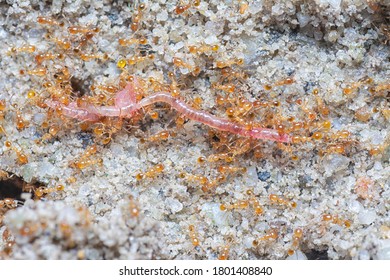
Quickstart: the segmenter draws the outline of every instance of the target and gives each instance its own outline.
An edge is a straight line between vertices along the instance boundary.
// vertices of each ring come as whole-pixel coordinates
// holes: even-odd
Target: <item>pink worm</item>
[[[174,97],[170,94],[165,92],[157,92],[143,99],[136,105],[137,109],[159,102],[167,103],[168,104],[186,117],[193,120],[222,131],[227,131],[235,134],[258,139],[270,140],[280,142],[291,142],[291,137],[287,134],[278,132],[277,130],[260,127],[255,127],[248,129],[241,124],[233,122],[227,119],[217,117],[209,113],[195,109],[183,101]]]
[[[227,119],[217,117],[209,113],[195,109],[183,101],[174,97],[167,92],[158,92],[144,98],[137,103],[135,97],[135,90],[131,82],[123,90],[117,93],[115,100],[115,106],[103,106],[97,107],[92,104],[86,104],[78,108],[74,101],[67,106],[54,101],[49,101],[48,106],[53,107],[61,106],[65,115],[82,120],[93,121],[97,121],[102,116],[116,117],[131,118],[135,112],[147,106],[160,102],[166,103],[188,118],[201,123],[218,130],[231,132],[231,133],[257,139],[269,140],[286,143],[291,143],[291,136],[285,133],[279,133],[277,130],[260,127],[254,127],[247,129],[244,125],[233,122]]]
[[[89,121],[94,122],[98,121],[100,119],[99,115],[90,112],[86,109],[78,107],[76,102],[71,102],[70,104],[66,105],[63,104],[57,101],[51,100],[46,100],[46,104],[51,108],[56,109],[61,108],[62,112],[63,115],[81,120]]]

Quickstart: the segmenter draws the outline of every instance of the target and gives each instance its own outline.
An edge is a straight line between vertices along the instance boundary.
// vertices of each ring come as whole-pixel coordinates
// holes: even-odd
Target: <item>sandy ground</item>
[[[3,172],[0,193],[3,202],[10,196],[3,190],[16,187],[14,199],[25,200],[15,209],[3,204],[0,242],[1,258],[22,259],[265,259],[390,259],[389,174],[389,95],[390,53],[385,29],[389,27],[389,1],[340,0],[290,1],[204,1],[186,6],[187,1],[183,1],[184,12],[177,14],[179,1],[71,1],[21,1],[0,2],[0,99],[6,102],[1,127],[0,168]],[[72,91],[89,97],[92,85],[118,85],[123,71],[145,80],[149,95],[158,82],[173,87],[168,72],[173,72],[181,98],[207,112],[226,118],[227,106],[217,105],[216,96],[230,96],[236,110],[238,97],[251,101],[267,101],[269,105],[253,111],[255,120],[275,127],[278,119],[288,128],[298,121],[309,123],[308,127],[290,133],[313,140],[289,146],[261,140],[250,140],[250,149],[245,149],[245,138],[217,132],[188,119],[178,126],[178,115],[166,106],[158,105],[141,115],[138,121],[125,121],[124,128],[114,129],[119,120],[112,118],[104,128],[112,132],[112,139],[107,145],[93,133],[96,123],[84,128],[79,120],[48,114],[49,109],[38,106],[56,94],[46,84],[58,82],[58,75],[65,66],[70,70]],[[79,45],[84,34],[69,35],[69,26],[101,29],[84,45]],[[211,182],[222,174],[217,169],[228,165],[232,172],[206,192],[202,191],[201,175]],[[37,69],[36,55],[41,53],[54,55],[42,63],[47,72],[43,77],[27,73]],[[75,166],[94,142],[98,152],[84,157],[94,163],[80,170]],[[224,79],[216,62],[224,62],[237,72]],[[147,38],[147,44],[120,46],[118,38],[137,40]],[[226,153],[234,157],[233,162],[212,161],[212,155]],[[168,129],[171,134],[166,141],[151,136]],[[49,24],[37,24],[39,15],[56,21]],[[84,61],[73,49],[80,47],[82,54],[96,56]],[[150,169],[162,163],[165,169],[160,174]],[[229,83],[236,88],[230,95],[223,91]],[[139,172],[157,176],[137,180]],[[116,63],[122,59],[129,61],[123,70]],[[184,64],[175,67],[173,57],[181,58]],[[312,139],[315,132],[325,135],[321,140]],[[65,51],[64,41],[71,41],[72,48]],[[189,46],[198,46],[198,53],[190,53]],[[273,194],[281,198],[274,203],[269,197]],[[156,121],[151,116],[151,111],[160,113]],[[28,157],[28,163],[20,162],[23,153]],[[30,195],[20,195],[21,185]],[[134,22],[139,22],[136,32],[131,29]],[[129,65],[132,57],[142,61]],[[34,52],[29,54],[29,45],[36,46]],[[324,128],[327,120],[332,124],[329,130]],[[17,175],[25,182],[15,184]],[[47,193],[38,198],[37,189]],[[378,155],[370,155],[374,148],[378,148]],[[28,93],[32,90],[37,94],[30,99]],[[206,159],[204,163],[199,162],[199,156]],[[108,93],[101,88],[95,92]],[[350,134],[344,139],[342,131]],[[221,203],[228,209],[222,212]],[[5,147],[10,140],[12,147]]]

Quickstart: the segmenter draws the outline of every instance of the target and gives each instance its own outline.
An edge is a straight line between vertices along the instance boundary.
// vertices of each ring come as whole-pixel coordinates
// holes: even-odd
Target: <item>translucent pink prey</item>
[[[233,121],[225,118],[221,118],[204,111],[196,109],[167,92],[157,92],[145,97],[141,101],[136,102],[136,90],[138,86],[138,82],[135,78],[133,82],[129,82],[125,88],[115,94],[115,105],[111,106],[98,106],[88,103],[77,106],[76,102],[72,102],[68,105],[64,105],[59,102],[51,100],[46,102],[49,107],[54,108],[61,107],[64,115],[81,120],[96,122],[102,117],[112,117],[131,118],[136,112],[145,107],[157,103],[165,103],[169,105],[187,118],[204,124],[217,130],[230,132],[234,134],[257,139],[261,139],[287,143],[291,142],[291,136],[285,133],[280,133],[276,130],[262,127],[254,127],[248,128],[242,124]]]

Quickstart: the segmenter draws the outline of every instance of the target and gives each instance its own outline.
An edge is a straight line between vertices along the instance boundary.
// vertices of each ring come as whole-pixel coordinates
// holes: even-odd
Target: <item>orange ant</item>
[[[90,159],[91,156],[97,153],[97,147],[94,143],[94,145],[88,146],[86,150],[81,156],[79,159],[72,163],[70,164],[74,167],[80,170],[84,169],[92,165],[97,164],[102,165],[103,163],[103,159],[100,158],[96,159]]]
[[[5,198],[2,200],[0,200],[0,209],[13,209],[17,207],[22,204],[22,202],[11,198]]]
[[[177,82],[175,78],[175,74],[173,72],[169,72],[168,75],[168,76],[171,81],[171,83],[169,87],[170,90],[169,90],[172,96],[177,97],[180,95],[180,90]]]
[[[297,206],[296,202],[292,201],[289,201],[276,195],[277,194],[271,194],[269,195],[269,199],[273,205],[274,204],[282,205],[294,208],[298,207]]]
[[[129,195],[129,205],[130,215],[133,217],[138,217],[139,213],[139,209],[137,205],[133,196],[131,195]]]
[[[248,208],[249,204],[248,200],[240,200],[230,205],[221,204],[220,206],[220,210],[223,211],[231,210],[236,209],[244,209]]]
[[[45,133],[42,137],[42,141],[46,141],[51,139],[57,135],[60,130],[60,126],[56,124],[54,124],[49,127],[48,133]]]
[[[120,38],[118,41],[119,45],[124,46],[132,45],[135,44],[139,44],[144,45],[148,43],[148,40],[145,38],[140,38],[138,39],[134,38],[128,39],[124,39]]]
[[[203,53],[213,52],[217,52],[219,50],[219,46],[218,45],[214,45],[210,46],[205,44],[203,44],[199,46],[193,46],[193,45],[188,47],[188,49],[190,53],[199,55]]]
[[[32,53],[36,51],[36,47],[33,45],[25,45],[23,46],[18,48],[16,47],[12,47],[7,53],[7,55],[10,55],[20,53]]]
[[[219,166],[217,171],[223,174],[228,174],[240,172],[241,173],[245,173],[247,171],[246,167],[240,167],[224,166]]]
[[[294,82],[293,78],[289,77],[285,79],[274,83],[273,85],[267,84],[266,84],[263,86],[265,90],[269,91],[270,90],[275,86],[279,86],[290,85],[294,83]]]
[[[145,172],[144,173],[140,173],[136,174],[136,178],[138,181],[147,178],[155,178],[155,177],[163,172],[165,168],[163,164],[160,163],[150,168]]]
[[[41,65],[44,61],[48,60],[59,59],[61,60],[64,59],[64,55],[59,53],[60,54],[46,53],[42,53],[35,56],[35,60],[38,65]]]
[[[183,59],[176,57],[175,56],[172,60],[173,64],[177,67],[179,67],[186,68],[189,72],[193,72],[195,68],[191,65],[183,61]]]
[[[101,30],[97,27],[93,28],[92,29],[78,26],[71,26],[69,27],[68,28],[68,32],[73,35],[80,34],[97,33]]]
[[[62,185],[61,184],[51,187],[39,187],[35,189],[34,190],[34,194],[36,198],[40,199],[44,196],[48,194],[50,194],[56,192],[60,192],[64,191],[65,187]]]
[[[199,239],[195,230],[195,226],[193,225],[189,225],[188,229],[189,231],[189,236],[191,240],[193,246],[199,246]]]
[[[130,27],[133,32],[136,32],[138,29],[143,15],[143,11],[144,11],[146,7],[145,4],[141,3],[137,8],[137,11],[133,14],[132,21],[132,23]]]
[[[249,201],[253,208],[255,212],[255,214],[260,215],[264,213],[264,210],[257,198],[255,197],[253,191],[249,190],[248,189],[246,193],[249,197]]]
[[[229,253],[231,246],[233,242],[232,238],[230,237],[228,237],[225,245],[221,246],[220,251],[218,256],[218,260],[227,260],[229,257]]]
[[[295,250],[299,247],[300,240],[301,240],[303,236],[303,232],[301,228],[297,228],[296,230],[295,228],[292,238],[292,244],[291,248],[287,252],[290,256],[294,254]]]
[[[84,54],[86,53],[78,55],[80,56],[80,58],[84,61],[89,61],[95,59],[100,59],[98,60],[104,61],[108,59],[108,55],[106,54],[100,55],[102,54]]]
[[[126,61],[130,64],[128,65],[133,65],[135,64],[144,62],[148,60],[154,60],[154,58],[155,58],[153,54],[150,54],[146,56],[133,56],[131,57]]]
[[[255,248],[256,247],[261,243],[259,242],[266,241],[275,241],[278,237],[278,232],[275,228],[271,228],[265,235],[253,241],[252,244]]]
[[[290,77],[289,77],[285,79],[277,82],[273,84],[273,86],[277,86],[290,85],[294,83],[294,79]]]
[[[156,134],[151,136],[147,138],[142,140],[144,142],[148,141],[150,142],[163,141],[168,139],[170,135],[170,132],[166,130],[162,131],[161,131]]]
[[[214,188],[220,183],[224,181],[227,178],[223,175],[220,175],[215,178],[214,180],[210,180],[206,177],[201,175],[195,175],[183,172],[182,171],[179,175],[180,178],[186,179],[193,182],[197,182],[203,187],[201,187],[203,192],[208,192]]]
[[[331,222],[338,225],[342,226],[346,226],[344,227],[349,228],[351,225],[351,221],[347,220],[340,219],[338,216],[338,215],[325,214],[322,216],[322,220],[326,222]]]
[[[191,3],[191,2],[186,3],[188,4],[184,4],[180,3],[180,5],[176,6],[175,11],[176,14],[182,14],[186,11],[193,6],[196,7],[198,7],[200,4],[200,0],[195,0]],[[180,2],[182,2],[181,0]]]
[[[45,76],[47,73],[47,69],[44,67],[39,67],[39,68],[29,70],[26,72],[30,75],[39,76]]]
[[[54,19],[49,17],[39,16],[38,18],[37,16],[37,21],[39,24],[53,26],[60,26],[60,27],[64,26],[64,24],[63,22],[59,22],[55,20]]]
[[[17,159],[19,163],[19,164],[23,165],[28,163],[28,157],[23,153],[15,147],[14,147],[10,141],[5,141],[5,147],[8,148],[12,149],[16,154],[17,155]]]
[[[69,41],[65,39],[54,38],[52,39],[61,49],[65,50],[69,50],[71,48],[71,44],[70,41]]]
[[[383,144],[375,146],[372,146],[369,150],[369,154],[372,156],[377,156],[384,153],[389,146],[390,144],[390,136],[388,136],[383,143]]]
[[[248,9],[249,5],[246,1],[240,1],[239,12],[241,15],[245,14],[246,10]]]
[[[22,130],[28,126],[28,122],[25,120],[24,119],[21,112],[18,110],[16,113],[16,126],[18,130]]]
[[[242,71],[238,71],[233,69],[229,67],[226,67],[221,69],[221,74],[223,77],[224,78],[229,80],[230,81],[235,78],[236,79],[242,80],[246,80],[248,78],[248,74]]]
[[[236,88],[234,84],[223,84],[213,83],[212,86],[212,88],[216,89],[221,90],[229,94],[235,92]]]
[[[241,58],[237,58],[239,59],[234,59],[223,61],[218,61],[216,62],[216,66],[217,68],[221,68],[230,67],[234,65],[242,65],[244,64],[244,60]]]
[[[372,83],[374,81],[370,78],[364,78],[356,82],[352,83],[348,85],[343,88],[343,93],[346,95],[350,95],[353,93],[363,85],[367,85]]]
[[[253,208],[256,214],[259,215],[263,214],[264,210],[257,199],[256,198],[251,190],[249,190],[248,189],[247,194],[249,197],[249,199],[245,200],[240,200],[236,202],[231,205],[227,205],[221,204],[220,206],[220,210],[223,211],[231,210],[236,209],[245,209],[249,207],[251,205]]]

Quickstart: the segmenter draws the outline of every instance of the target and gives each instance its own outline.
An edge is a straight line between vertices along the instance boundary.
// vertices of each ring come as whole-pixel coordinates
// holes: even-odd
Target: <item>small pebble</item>
[[[258,172],[258,178],[259,180],[264,182],[268,180],[271,176],[270,172],[266,171],[262,171],[264,172]]]

